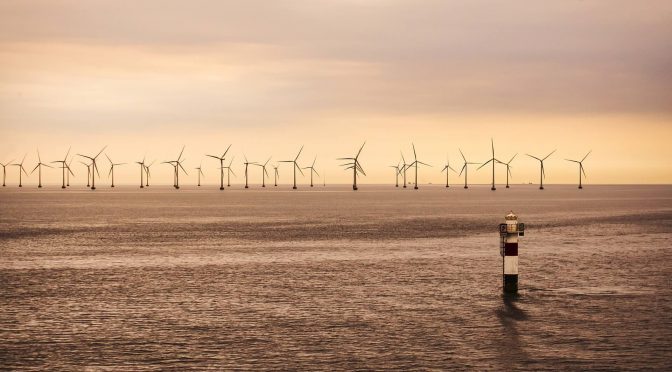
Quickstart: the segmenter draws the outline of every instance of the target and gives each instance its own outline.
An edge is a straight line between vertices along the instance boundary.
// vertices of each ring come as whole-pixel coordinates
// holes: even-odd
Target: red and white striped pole
[[[517,293],[518,287],[518,240],[519,236],[524,236],[524,223],[518,223],[517,217],[512,211],[505,217],[506,223],[500,225],[500,253],[503,259],[503,291],[506,293]]]

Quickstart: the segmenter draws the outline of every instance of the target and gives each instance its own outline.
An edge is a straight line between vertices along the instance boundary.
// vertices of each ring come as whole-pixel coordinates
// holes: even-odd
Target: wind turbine
[[[195,169],[199,172],[197,172],[198,176],[198,185],[196,186],[200,187],[201,185],[201,175],[205,176],[204,175],[202,169],[202,161],[198,168],[197,166]]]
[[[182,170],[187,176],[188,174],[182,165],[183,160],[182,157],[185,147],[184,145],[183,147],[177,159],[177,160],[172,161],[164,162],[172,165],[175,167],[174,176],[174,187],[179,190],[179,169],[183,169]]]
[[[1,186],[5,187],[7,185],[5,184],[6,178],[6,166],[11,164],[11,162],[15,159],[13,159],[8,162],[3,164],[4,163],[0,163],[0,164],[3,168],[3,185]]]
[[[403,152],[400,151],[402,159],[403,164],[402,165],[401,171],[403,172],[403,188],[407,188],[407,182],[406,171],[408,170],[409,166],[410,165],[405,162],[405,159],[403,155]]]
[[[66,187],[68,187],[70,186],[69,183],[70,174],[72,174],[74,178],[74,174],[72,171],[70,166],[71,166],[73,159],[74,161],[74,155],[70,160],[67,165],[69,171],[67,174],[66,183]]]
[[[527,154],[528,156],[540,161],[540,185],[539,189],[542,190],[544,189],[543,184],[543,179],[545,178],[544,161],[553,154],[556,150],[554,150],[542,159],[536,157],[529,154]]]
[[[145,172],[145,187],[149,187],[149,179],[151,176],[150,167],[154,164],[156,160],[154,160],[149,164],[147,165],[143,164],[143,165]]]
[[[399,187],[398,183],[399,179],[400,172],[401,172],[400,168],[400,164],[399,161],[397,165],[392,165],[388,166],[391,167],[395,169],[395,187]]]
[[[22,172],[26,174],[27,177],[28,175],[28,174],[23,166],[23,164],[27,155],[28,154],[25,154],[21,162],[22,163],[18,163],[12,164],[11,165],[20,167],[19,168],[19,178],[20,182],[19,183],[19,187],[22,187]]]
[[[87,158],[91,160],[92,162],[91,167],[92,165],[91,174],[91,190],[95,190],[95,173],[96,175],[97,173],[100,178],[96,161],[97,157],[104,151],[107,146],[104,146],[96,156],[92,157],[91,157],[84,155],[78,154],[79,156]]]
[[[265,187],[265,176],[267,176],[269,175],[266,169],[266,167],[268,163],[271,159],[271,157],[269,157],[269,158],[263,165],[259,164],[254,164],[260,166],[262,169],[262,187]]]
[[[111,167],[109,172],[108,174],[108,178],[111,174],[111,187],[114,188],[114,167],[120,165],[124,165],[127,163],[113,163],[109,156],[106,154],[105,154],[107,158],[110,163]]]
[[[90,182],[91,172],[91,165],[85,163],[81,161],[79,162],[87,167],[87,185],[85,186],[89,187],[91,186]]]
[[[414,144],[412,144],[413,148],[414,158],[415,159],[413,163],[409,164],[409,167],[414,166],[415,168],[415,184],[414,189],[418,190],[418,179],[417,181],[418,173],[418,165],[420,164],[432,167],[430,165],[417,160],[417,156]]]
[[[565,160],[579,164],[579,184],[578,188],[580,189],[584,188],[582,186],[582,174],[583,172],[583,176],[587,177],[582,163],[583,163],[588,156],[592,151],[591,149],[584,157],[581,161],[566,159]]]
[[[442,172],[445,171],[446,173],[446,188],[449,188],[449,170],[451,170],[455,173],[457,173],[450,165],[449,161],[449,157],[447,157],[447,162],[443,169],[442,168]]]
[[[274,186],[276,187],[278,186],[277,182],[279,177],[279,170],[278,172],[279,164],[278,166],[277,164],[273,166],[274,170]]]
[[[249,165],[259,165],[258,163],[254,162],[249,162],[245,155],[244,154],[245,162],[243,163],[245,166],[245,174],[244,172],[245,178],[245,187],[246,189],[249,188],[248,183],[248,169]]]
[[[510,188],[509,185],[509,175],[513,176],[510,170],[511,167],[510,164],[514,159],[517,155],[517,152],[507,163],[503,163],[507,168],[507,177],[506,188]]]
[[[494,191],[496,190],[495,183],[495,164],[498,163],[505,164],[495,158],[494,143],[494,141],[491,137],[492,153],[492,158],[487,161],[477,168],[478,171],[480,169],[489,163],[492,162],[492,183],[491,190]]]
[[[458,148],[462,157],[464,161],[464,164],[459,175],[461,175],[463,171],[465,174],[465,183],[464,188],[467,189],[468,187],[468,165],[473,165],[478,164],[480,163],[468,162],[466,159],[464,155],[461,150],[461,149]]]
[[[235,177],[236,175],[232,169],[231,167],[232,163],[235,158],[235,155],[230,161],[229,165],[223,169],[227,169],[227,187],[229,187],[231,186],[230,181],[230,175],[233,173]]]
[[[144,180],[145,166],[144,161],[145,163],[145,157],[143,157],[143,160],[135,163],[140,165],[140,173],[141,177],[140,188],[144,188]]]
[[[297,189],[296,182],[296,170],[298,169],[303,176],[303,173],[300,167],[297,162],[300,155],[304,146],[302,145],[297,155],[294,159],[295,160],[291,160],[279,161],[282,162],[293,163],[293,170],[294,180],[293,189]]]
[[[224,174],[224,170],[225,168],[223,163],[225,159],[225,157],[231,146],[231,144],[230,144],[222,155],[220,158],[220,156],[210,155],[205,155],[207,156],[216,159],[220,160],[220,190],[224,190],[223,182]]]
[[[310,169],[310,177],[311,181],[310,183],[310,187],[313,187],[313,173],[318,175],[319,177],[319,174],[315,168],[314,166],[316,161],[316,156],[311,166],[305,167],[302,169]]]
[[[71,149],[72,148],[69,148],[63,160],[56,161],[52,161],[52,163],[61,163],[62,167],[62,189],[66,189],[66,168],[68,171],[68,177],[69,179],[69,174],[72,173],[67,163],[67,158]]]
[[[352,161],[341,165],[341,166],[345,166],[345,170],[349,169],[353,169],[353,189],[354,191],[358,190],[357,181],[357,176],[358,172],[365,176],[367,175],[361,166],[358,159],[366,143],[366,140],[362,145],[354,158],[340,158],[336,160],[350,160]]]
[[[35,168],[31,171],[31,175],[37,168],[38,172],[38,188],[42,188],[41,181],[41,167],[44,166],[51,168],[54,168],[46,164],[45,164],[41,162],[41,158],[39,153],[39,149],[37,150],[38,158],[38,163]]]

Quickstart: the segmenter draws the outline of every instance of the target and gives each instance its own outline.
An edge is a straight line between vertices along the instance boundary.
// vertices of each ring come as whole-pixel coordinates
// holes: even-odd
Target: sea
[[[109,370],[113,371],[204,370],[639,370],[672,370],[672,185],[586,185],[582,191],[571,185],[547,185],[544,191],[533,185],[498,186],[496,192],[484,185],[470,186],[420,185],[420,189],[362,184],[356,193],[349,185],[259,187],[184,186],[178,190],[168,187],[100,186],[94,192],[84,187],[5,187],[0,189],[0,370]],[[499,226],[511,211],[527,226],[519,244],[519,294],[503,295]]]

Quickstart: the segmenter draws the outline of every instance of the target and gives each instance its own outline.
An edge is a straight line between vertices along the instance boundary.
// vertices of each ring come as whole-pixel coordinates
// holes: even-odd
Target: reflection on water
[[[672,190],[668,187],[589,187],[578,194],[575,188],[556,186],[541,192],[531,187],[518,187],[493,193],[486,187],[464,190],[427,187],[419,191],[364,187],[358,193],[336,188],[334,192],[304,192],[219,190],[120,189],[91,192],[0,190],[0,367],[77,370],[86,369],[297,369],[301,370],[422,369],[649,369],[670,370],[672,358],[672,255]],[[529,228],[520,245],[520,297],[502,297],[498,225],[509,210],[514,209]]]
[[[518,323],[524,321],[528,321],[528,314],[516,304],[520,298],[518,294],[508,294],[504,293],[502,296],[502,305],[496,309],[496,314],[502,326],[502,339],[501,352],[503,361],[520,361],[529,360],[529,357],[523,346],[519,332]],[[510,364],[506,367],[512,367],[516,364]]]

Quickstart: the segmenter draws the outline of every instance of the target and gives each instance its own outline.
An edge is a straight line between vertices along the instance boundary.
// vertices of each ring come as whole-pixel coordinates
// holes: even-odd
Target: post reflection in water
[[[517,302],[520,300],[520,296],[516,294],[503,294],[502,299],[502,305],[495,312],[502,326],[502,333],[501,344],[498,349],[501,354],[500,360],[507,364],[513,364],[523,361],[529,361],[530,359],[524,347],[524,342],[521,342],[520,332],[518,328],[519,322],[527,321],[529,318],[526,312],[517,306]]]

